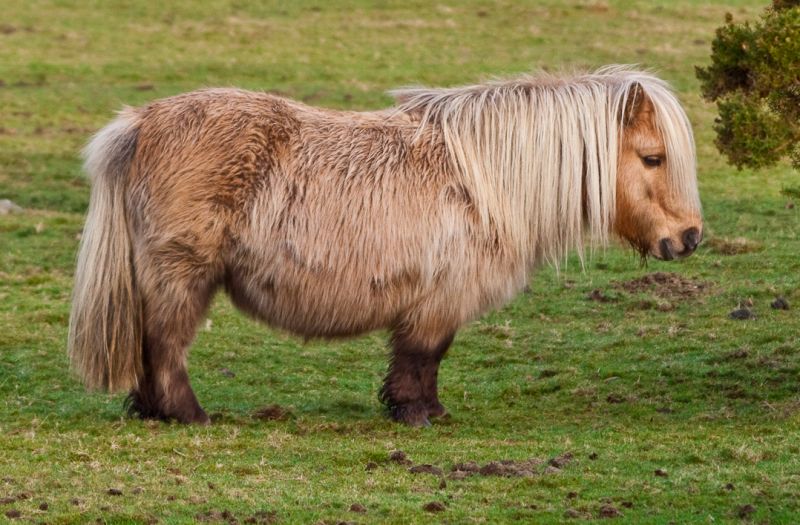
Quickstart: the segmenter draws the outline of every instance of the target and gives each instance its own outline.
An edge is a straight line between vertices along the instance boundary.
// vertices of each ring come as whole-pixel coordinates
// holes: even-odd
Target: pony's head
[[[684,112],[673,95],[663,83],[646,74],[622,85],[618,101],[620,123],[621,127],[617,168],[616,191],[616,205],[613,227],[614,231],[629,242],[644,257],[650,255],[661,260],[670,260],[691,255],[704,235],[696,177],[694,145],[691,128]]]

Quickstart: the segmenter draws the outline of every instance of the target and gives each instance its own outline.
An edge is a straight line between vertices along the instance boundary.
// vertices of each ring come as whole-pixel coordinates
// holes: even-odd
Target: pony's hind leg
[[[446,411],[439,401],[437,388],[438,370],[441,361],[453,340],[453,334],[443,337],[433,344],[418,343],[414,338],[395,333],[392,339],[392,354],[388,373],[380,393],[381,400],[385,403],[393,419],[414,426],[430,425],[429,418],[445,415]]]
[[[144,269],[142,277],[138,282],[143,299],[144,317],[144,343],[143,354],[144,376],[136,388],[132,390],[127,401],[129,413],[140,417],[167,420],[174,419],[182,423],[194,423],[207,424],[210,420],[199,404],[189,382],[186,359],[188,347],[193,340],[198,324],[206,311],[215,287],[207,269],[173,259],[169,265],[157,265],[155,260],[151,260],[151,266]]]

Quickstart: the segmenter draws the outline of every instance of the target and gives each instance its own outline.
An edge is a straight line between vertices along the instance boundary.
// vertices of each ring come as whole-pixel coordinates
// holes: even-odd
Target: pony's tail
[[[139,118],[133,110],[125,109],[114,121],[97,133],[83,151],[85,165],[92,187],[88,212],[79,249],[69,326],[68,349],[72,367],[82,378],[87,388],[114,392],[135,388],[142,375],[142,305],[136,287],[125,202],[128,173],[136,148],[139,131]]]

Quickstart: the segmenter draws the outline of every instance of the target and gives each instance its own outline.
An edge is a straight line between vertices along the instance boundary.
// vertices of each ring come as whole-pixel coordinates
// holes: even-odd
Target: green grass
[[[3,4],[0,28],[0,195],[26,207],[25,213],[0,217],[0,502],[0,518],[52,523],[110,522],[275,521],[282,523],[488,523],[511,522],[556,523],[600,518],[604,505],[616,508],[625,523],[798,522],[800,518],[800,323],[796,311],[771,310],[769,303],[779,294],[800,308],[800,205],[789,208],[798,175],[784,166],[757,173],[728,168],[713,147],[714,108],[701,102],[693,67],[706,62],[713,32],[730,10],[736,18],[755,17],[761,3],[639,2],[309,2],[86,2],[13,0]],[[654,69],[676,86],[696,128],[701,189],[709,241],[686,261],[639,266],[632,253],[616,246],[594,256],[583,273],[575,260],[560,274],[541,268],[527,292],[506,307],[462,329],[439,376],[442,398],[453,417],[422,430],[393,425],[383,417],[376,395],[385,367],[385,334],[378,333],[345,342],[305,342],[249,321],[219,296],[190,353],[192,383],[215,425],[200,428],[125,419],[120,398],[87,393],[68,370],[65,343],[74,258],[89,191],[77,157],[82,143],[120,107],[212,84],[271,90],[324,107],[370,109],[391,103],[384,90],[406,84],[454,85],[512,72],[635,62]],[[448,473],[455,462],[545,459],[570,451],[575,458],[558,472],[513,478],[474,476],[461,480],[411,473],[387,457],[402,448],[414,463],[432,463]],[[697,297],[678,298],[628,292],[614,284],[657,271],[670,271],[710,286]],[[283,421],[260,421],[251,414],[272,403],[290,411]],[[730,321],[727,313],[751,300],[757,319]],[[727,256],[724,243],[741,237],[752,247]],[[445,511],[433,514],[422,509],[432,500],[445,503]],[[610,302],[587,300],[593,289],[601,289]],[[366,513],[350,512],[353,503],[364,505]]]

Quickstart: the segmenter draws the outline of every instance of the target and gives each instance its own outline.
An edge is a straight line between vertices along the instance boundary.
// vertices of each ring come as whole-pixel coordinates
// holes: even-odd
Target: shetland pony
[[[130,392],[129,409],[142,417],[203,424],[209,421],[190,387],[186,363],[187,349],[215,291],[222,286],[239,309],[271,325],[309,338],[351,336],[386,327],[391,333],[392,357],[380,396],[395,420],[418,426],[446,413],[437,396],[437,371],[458,327],[485,311],[508,302],[526,283],[533,268],[542,262],[556,263],[588,242],[602,245],[615,232],[643,255],[667,260],[691,254],[703,236],[692,132],[686,115],[666,84],[648,73],[613,65],[588,74],[527,76],[451,89],[412,88],[392,92],[398,103],[388,110],[362,113],[315,108],[270,94],[231,89],[201,90],[126,109],[94,137],[83,152],[93,189],[78,258],[69,333],[70,360],[89,388]]]

